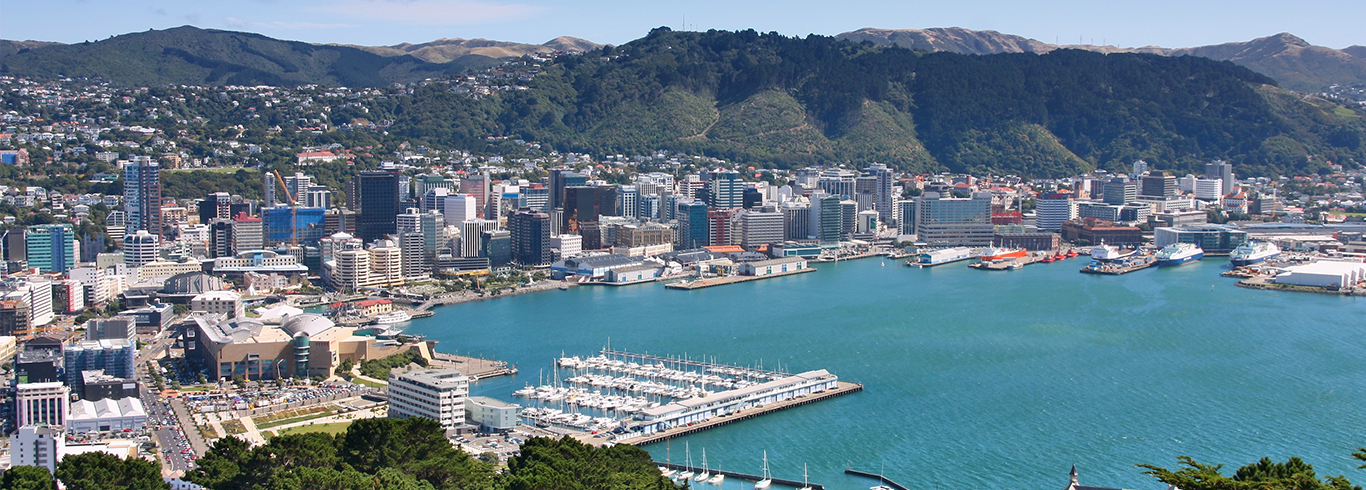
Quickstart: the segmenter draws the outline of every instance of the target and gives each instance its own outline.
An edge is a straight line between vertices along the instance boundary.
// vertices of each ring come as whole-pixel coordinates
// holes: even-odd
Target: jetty
[[[709,471],[712,475],[719,474],[725,475],[728,478],[733,478],[755,482],[762,480],[762,476],[747,474],[736,472],[721,470],[714,468],[709,468],[705,471]],[[804,483],[800,481],[770,477],[773,483],[787,487],[798,488],[805,486],[809,487],[814,490],[824,490],[824,486],[819,484],[811,483]],[[704,468],[700,467],[675,464],[664,462],[655,462],[657,466],[682,472],[691,471],[695,473],[700,473],[704,471]]]
[[[906,487],[883,476],[882,475],[866,472],[850,469],[846,469],[844,473],[858,476],[878,479],[882,485],[884,484],[896,490],[908,490]]]
[[[1157,261],[1155,257],[1151,255],[1145,255],[1139,257],[1129,258],[1122,261],[1112,262],[1094,262],[1080,269],[1080,273],[1110,275],[1120,275],[1152,267],[1156,265]]]
[[[679,426],[645,435],[630,438],[620,439],[614,442],[638,446],[642,446],[696,433],[775,412],[862,391],[864,387],[861,383],[839,381],[837,388],[813,395],[768,404],[761,407],[752,408],[728,415],[717,416],[707,420]]]
[[[677,282],[666,284],[664,287],[668,289],[687,290],[692,290],[759,280],[787,276],[815,271],[817,269],[810,267],[784,272],[777,272],[766,275],[758,275],[752,276],[740,275],[719,277],[703,278],[690,281]]]

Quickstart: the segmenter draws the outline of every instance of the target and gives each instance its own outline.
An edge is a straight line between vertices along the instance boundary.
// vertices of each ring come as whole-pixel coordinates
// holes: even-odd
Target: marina
[[[878,481],[843,473],[850,462],[911,488],[969,485],[987,488],[1018,488],[1063,483],[1073,462],[1096,484],[1124,488],[1158,488],[1135,464],[1172,465],[1176,454],[1200,454],[1203,462],[1243,462],[1262,456],[1235,449],[1270,442],[1266,455],[1296,454],[1315,461],[1318,471],[1350,474],[1357,471],[1341,448],[1357,444],[1351,428],[1366,425],[1366,415],[1356,409],[1366,398],[1366,386],[1350,381],[1350,373],[1366,371],[1366,339],[1355,334],[1366,303],[1346,296],[1281,294],[1235,287],[1235,280],[1219,277],[1229,262],[1206,259],[1177,267],[1101,279],[1076,273],[1081,264],[1047,267],[1038,264],[1007,274],[984,274],[959,266],[912,273],[871,261],[855,261],[782,281],[757,281],[681,295],[658,287],[586,288],[436,309],[437,317],[413,320],[407,331],[459,348],[461,353],[493,352],[522,368],[519,376],[490,378],[471,385],[471,394],[523,402],[508,395],[536,381],[542,365],[549,381],[552,362],[570,353],[598,355],[604,339],[684,365],[714,358],[776,373],[826,369],[866,388],[855,396],[839,396],[751,418],[748,411],[720,419],[705,430],[673,428],[673,462],[684,463],[683,442],[705,449],[710,466],[759,476],[765,449],[775,477],[800,481],[803,463],[810,463],[810,479],[828,488],[865,489]],[[1161,414],[1145,420],[1116,416],[1113,400],[1125,399],[1125,412]],[[666,461],[666,443],[641,445],[658,461]],[[633,305],[649,305],[646,329]],[[562,312],[552,324],[540,320],[546,312]],[[1318,401],[1310,406],[1291,402],[1306,396]],[[662,353],[693,353],[684,359]],[[983,444],[1000,449],[984,455]],[[1210,385],[1211,375],[1228,381]],[[1249,423],[1266,429],[1248,433]]]
[[[530,425],[567,428],[595,433],[610,433],[612,443],[648,444],[776,411],[861,390],[861,385],[841,381],[824,369],[794,374],[685,358],[664,357],[603,349],[597,355],[585,358],[561,356],[555,360],[551,383],[545,384],[544,374],[536,386],[528,385],[511,393],[531,404],[518,414]]]

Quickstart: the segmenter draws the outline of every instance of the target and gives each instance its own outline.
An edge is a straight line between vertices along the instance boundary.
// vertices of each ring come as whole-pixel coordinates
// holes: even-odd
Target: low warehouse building
[[[1358,262],[1324,261],[1319,261],[1310,264],[1288,267],[1274,278],[1274,283],[1301,286],[1323,287],[1343,289],[1355,287],[1359,282],[1366,278],[1366,264]]]

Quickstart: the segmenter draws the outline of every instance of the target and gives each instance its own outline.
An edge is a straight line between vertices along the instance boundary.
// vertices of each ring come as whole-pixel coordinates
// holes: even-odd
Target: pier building
[[[642,411],[637,417],[636,427],[644,436],[682,425],[697,423],[774,403],[785,401],[833,390],[838,387],[838,377],[823,369],[793,375],[751,386],[717,393],[701,398],[684,399]]]

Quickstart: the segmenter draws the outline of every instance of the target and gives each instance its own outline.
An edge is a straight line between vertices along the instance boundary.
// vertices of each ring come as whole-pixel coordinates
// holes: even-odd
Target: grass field
[[[272,431],[277,435],[296,434],[316,432],[331,434],[339,434],[344,432],[352,422],[341,422],[309,425],[294,427],[276,431]]]

